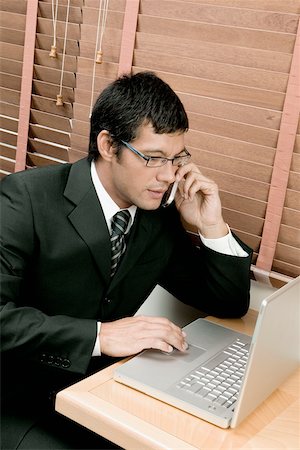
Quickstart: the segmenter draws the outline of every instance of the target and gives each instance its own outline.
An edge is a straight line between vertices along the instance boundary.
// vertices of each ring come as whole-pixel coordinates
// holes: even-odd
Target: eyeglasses
[[[142,153],[129,144],[128,142],[121,140],[122,143],[129,149],[137,155],[144,159],[146,162],[146,166],[149,167],[160,167],[164,165],[169,161],[171,161],[173,166],[181,166],[185,164],[187,164],[191,157],[191,154],[186,150],[188,149],[184,149],[185,154],[184,155],[180,155],[173,158],[160,157],[152,156],[147,156]]]

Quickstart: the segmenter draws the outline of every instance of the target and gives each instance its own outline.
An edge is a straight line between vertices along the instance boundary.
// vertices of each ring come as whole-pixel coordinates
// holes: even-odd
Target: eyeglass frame
[[[134,153],[142,158],[146,161],[146,167],[150,167],[153,168],[157,167],[161,167],[167,164],[168,160],[172,162],[172,165],[177,165],[173,162],[177,160],[175,159],[183,158],[187,158],[188,161],[191,157],[191,155],[185,147],[182,151],[185,151],[185,155],[179,156],[175,156],[174,158],[170,158],[157,156],[147,156],[135,148],[130,144],[123,140],[119,141],[123,144]],[[154,160],[160,160],[158,159],[166,161],[161,164],[162,165],[156,166],[148,166],[149,161]]]

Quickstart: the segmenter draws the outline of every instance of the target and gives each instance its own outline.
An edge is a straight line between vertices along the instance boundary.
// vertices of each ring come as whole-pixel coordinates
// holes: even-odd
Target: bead
[[[103,53],[100,49],[99,51],[98,49],[96,57],[96,62],[97,64],[101,64],[102,62],[102,57]]]
[[[63,99],[62,95],[58,94],[57,97],[56,105],[59,106],[63,106]]]
[[[49,55],[50,57],[55,58],[57,57],[57,51],[56,46],[52,45],[51,48]]]

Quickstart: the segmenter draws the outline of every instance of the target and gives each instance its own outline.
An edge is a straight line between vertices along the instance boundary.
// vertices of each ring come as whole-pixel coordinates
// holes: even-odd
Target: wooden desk
[[[300,450],[300,369],[293,374],[262,404],[236,429],[222,429],[157,400],[114,381],[112,377],[115,368],[120,362],[101,371],[58,393],[56,401],[56,410],[75,421],[127,449],[145,450],[150,449],[214,450],[221,449],[225,450],[238,449],[256,450],[261,449],[277,449]],[[233,320],[221,320],[210,318],[214,322],[222,324],[248,334],[252,333],[256,319],[256,312],[250,311],[243,319]]]

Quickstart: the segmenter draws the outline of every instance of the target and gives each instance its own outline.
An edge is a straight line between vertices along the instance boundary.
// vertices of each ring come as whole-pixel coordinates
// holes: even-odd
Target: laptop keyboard
[[[193,370],[178,382],[177,387],[195,395],[210,401],[213,403],[230,408],[237,399],[245,369],[248,357],[249,343],[244,343],[238,339],[220,352],[219,354],[207,362]]]

